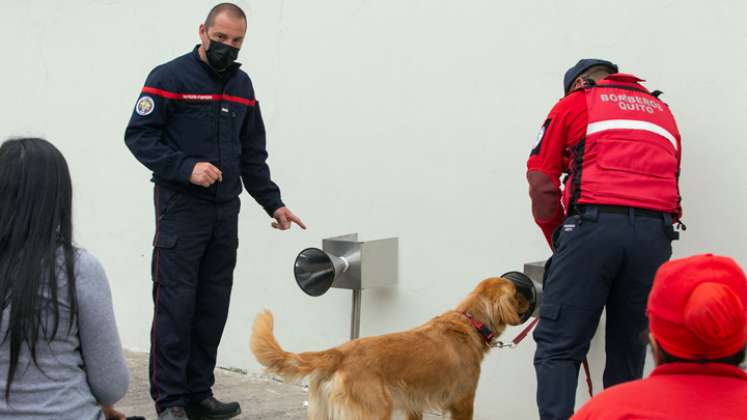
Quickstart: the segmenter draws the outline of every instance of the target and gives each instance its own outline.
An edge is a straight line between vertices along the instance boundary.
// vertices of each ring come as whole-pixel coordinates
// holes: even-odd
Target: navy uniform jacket
[[[196,46],[193,51],[155,68],[148,76],[125,133],[125,142],[137,159],[153,172],[153,181],[158,185],[216,202],[227,202],[241,193],[241,178],[246,189],[269,215],[282,206],[279,188],[271,179],[267,159],[265,129],[249,75],[239,69],[240,64],[236,63],[222,75],[213,70],[199,59],[198,50]],[[197,162],[209,162],[222,171],[224,181],[215,183],[208,188],[192,184],[188,181]]]

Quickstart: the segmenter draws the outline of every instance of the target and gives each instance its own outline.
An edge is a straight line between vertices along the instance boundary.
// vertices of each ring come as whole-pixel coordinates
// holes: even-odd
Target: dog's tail
[[[273,334],[273,316],[269,310],[265,310],[258,314],[254,322],[250,342],[250,347],[258,362],[267,368],[269,372],[276,374],[287,380],[299,380],[313,373],[325,377],[331,375],[338,367],[342,359],[342,354],[335,349],[319,352],[291,353],[283,350],[278,343]]]

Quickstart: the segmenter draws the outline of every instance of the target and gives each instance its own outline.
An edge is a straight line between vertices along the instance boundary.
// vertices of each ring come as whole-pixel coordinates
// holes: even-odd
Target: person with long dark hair
[[[57,148],[45,140],[36,138],[21,138],[5,141],[0,148],[0,391],[0,418],[97,420],[125,418],[111,406],[126,394],[129,376],[114,318],[110,288],[104,270],[93,255],[73,245],[72,208],[72,185],[67,163]]]

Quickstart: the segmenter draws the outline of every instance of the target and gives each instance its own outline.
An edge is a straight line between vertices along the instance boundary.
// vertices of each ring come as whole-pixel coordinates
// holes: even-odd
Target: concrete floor
[[[241,420],[306,420],[306,411],[304,403],[308,394],[302,385],[295,384],[285,384],[270,379],[258,378],[238,372],[220,368],[215,371],[216,383],[214,390],[216,397],[224,401],[239,401],[242,408],[242,414],[234,419]],[[127,351],[126,356],[131,375],[128,393],[122,401],[115,405],[116,409],[128,416],[143,416],[150,420],[157,419],[149,392],[147,359],[147,354]],[[436,415],[425,415],[424,420],[444,419]]]

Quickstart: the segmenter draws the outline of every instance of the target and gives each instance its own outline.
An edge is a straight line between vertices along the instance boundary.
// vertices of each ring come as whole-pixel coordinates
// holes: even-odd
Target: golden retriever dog
[[[520,316],[528,310],[528,303],[511,281],[498,277],[484,280],[456,307],[409,331],[356,339],[331,349],[317,352],[291,353],[282,349],[273,335],[273,316],[268,310],[261,312],[254,322],[251,338],[251,349],[257,360],[270,372],[290,381],[309,377],[309,395],[308,418],[312,420],[391,420],[394,410],[401,410],[412,420],[422,419],[424,409],[450,413],[454,420],[468,420],[473,418],[473,405],[483,357],[491,348],[492,341],[503,332],[507,325],[521,324]],[[477,330],[480,323],[489,329],[496,337]]]

